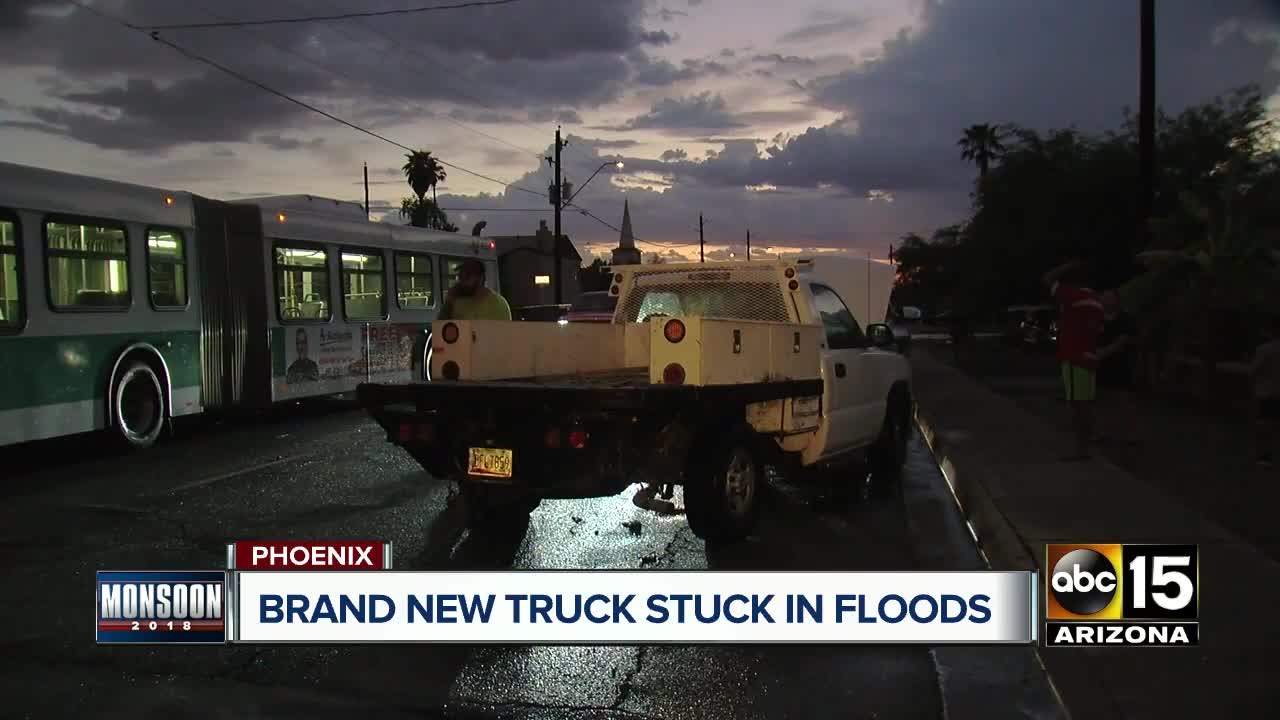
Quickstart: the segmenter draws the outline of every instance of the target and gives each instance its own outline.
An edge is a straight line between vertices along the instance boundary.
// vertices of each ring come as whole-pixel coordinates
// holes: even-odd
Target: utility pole
[[[700,254],[700,262],[705,262],[705,247],[703,227],[703,217],[700,212],[699,219]]]
[[[1140,92],[1139,115],[1139,197],[1140,231],[1145,237],[1148,222],[1154,210],[1155,182],[1155,71],[1155,37],[1154,0],[1141,0],[1140,29]],[[1129,250],[1131,246],[1119,250]]]
[[[555,137],[554,158],[546,158],[554,167],[554,184],[549,194],[551,202],[554,207],[554,221],[552,282],[554,290],[555,304],[562,304],[563,298],[561,275],[560,239],[562,231],[562,219],[561,212],[563,207],[562,194],[563,189],[561,171],[561,150],[567,144],[561,140],[561,129],[557,127]]]
[[[364,186],[365,200],[366,220],[370,220],[370,212],[369,189],[368,174],[367,161],[364,165]]]
[[[746,257],[747,261],[751,261],[751,240],[750,231],[751,230],[747,229],[746,234]]]

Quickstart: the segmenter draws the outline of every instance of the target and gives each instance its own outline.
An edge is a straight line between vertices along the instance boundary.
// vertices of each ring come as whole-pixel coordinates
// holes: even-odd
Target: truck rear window
[[[776,282],[697,282],[652,284],[636,288],[626,296],[623,314],[624,321],[642,322],[653,316],[662,315],[781,322],[788,322],[790,318],[783,296]]]

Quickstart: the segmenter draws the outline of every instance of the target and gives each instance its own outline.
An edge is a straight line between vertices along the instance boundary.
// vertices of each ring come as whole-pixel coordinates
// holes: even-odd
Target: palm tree
[[[957,144],[961,149],[961,157],[966,160],[975,162],[979,169],[979,180],[985,179],[990,165],[1002,155],[1005,149],[1001,142],[1002,138],[1002,127],[997,124],[982,123],[970,126],[964,130],[964,134]]]
[[[428,189],[433,193],[433,204],[435,200],[435,190],[438,183],[446,179],[447,173],[438,160],[428,151],[414,151],[406,155],[406,162],[402,168],[408,183],[420,202],[424,200]]]

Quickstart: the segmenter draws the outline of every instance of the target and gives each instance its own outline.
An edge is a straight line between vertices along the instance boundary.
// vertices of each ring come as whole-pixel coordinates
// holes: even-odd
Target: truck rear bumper
[[[369,410],[386,432],[388,441],[406,449],[431,475],[460,481],[508,486],[526,491],[543,498],[584,498],[616,495],[630,484],[644,479],[641,473],[624,471],[625,461],[631,454],[619,445],[617,434],[612,428],[595,424],[579,428],[562,425],[551,419],[538,420],[525,414],[520,423],[502,428],[474,428],[457,416],[438,412],[420,412],[406,408],[384,407]],[[511,477],[472,475],[467,472],[469,450],[474,447],[503,449],[511,452]],[[571,432],[581,446],[573,447],[570,442]],[[548,447],[548,437],[555,437],[554,447]]]
[[[406,449],[430,474],[470,482],[501,483],[520,487],[545,498],[599,497],[617,494],[634,482],[681,483],[684,456],[677,446],[683,439],[665,431],[682,415],[734,410],[740,419],[746,404],[788,397],[821,395],[821,379],[716,386],[655,385],[617,386],[506,381],[489,383],[447,381],[405,385],[363,384],[357,388],[358,400],[386,431],[389,441]],[[496,448],[512,451],[511,478],[481,477],[467,474],[469,448]]]

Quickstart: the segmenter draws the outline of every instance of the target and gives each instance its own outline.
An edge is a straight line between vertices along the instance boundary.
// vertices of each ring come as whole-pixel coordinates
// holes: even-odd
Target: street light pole
[[[624,163],[621,161],[610,161],[604,163],[581,185],[563,202],[564,206],[569,207],[572,203],[573,199],[591,182],[598,173],[606,167],[612,166],[619,170],[624,169]]]

